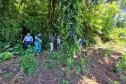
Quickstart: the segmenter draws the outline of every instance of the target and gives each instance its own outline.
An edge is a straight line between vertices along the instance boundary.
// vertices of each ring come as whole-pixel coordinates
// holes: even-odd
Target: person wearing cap
[[[33,43],[33,39],[31,35],[30,37],[30,33],[27,33],[27,34],[24,39],[23,42],[24,43],[25,41],[25,47],[24,45],[25,49],[25,51],[28,47],[28,45],[31,45],[32,41]]]
[[[61,50],[60,49],[60,40],[61,42],[60,37],[59,35],[57,38],[57,51]]]
[[[86,40],[79,39],[78,44],[80,48],[80,51],[82,51],[82,42]]]
[[[34,43],[36,48],[38,48],[38,53],[42,52],[41,51],[41,46],[42,40],[40,39],[41,35],[41,33],[40,33],[35,36],[35,40]],[[35,53],[37,49],[34,49]]]

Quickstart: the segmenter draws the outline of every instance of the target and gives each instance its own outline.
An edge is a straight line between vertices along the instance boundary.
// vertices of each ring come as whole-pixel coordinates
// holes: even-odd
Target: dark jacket
[[[52,35],[49,40],[50,43],[54,43],[54,37]]]

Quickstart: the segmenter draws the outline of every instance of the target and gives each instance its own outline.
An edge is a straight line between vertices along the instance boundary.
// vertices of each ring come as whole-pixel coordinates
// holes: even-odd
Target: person
[[[23,44],[25,41],[25,47],[24,45],[25,51],[28,47],[29,44],[30,46],[33,41],[32,35],[31,37],[29,32],[28,34],[27,32],[27,34],[23,40]]]
[[[52,35],[49,40],[50,48],[50,52],[52,55],[53,49],[54,39],[53,35]]]
[[[38,51],[39,54],[41,51],[41,46],[42,40],[40,39],[41,35],[41,33],[40,33],[35,36],[35,40],[34,43],[36,48],[39,48]],[[38,49],[34,49],[34,50],[36,54],[36,50]]]
[[[61,50],[60,49],[60,40],[61,42],[60,37],[59,35],[57,38],[57,51]]]
[[[82,42],[86,40],[79,39],[78,44],[80,48],[80,51],[84,51],[82,49]]]

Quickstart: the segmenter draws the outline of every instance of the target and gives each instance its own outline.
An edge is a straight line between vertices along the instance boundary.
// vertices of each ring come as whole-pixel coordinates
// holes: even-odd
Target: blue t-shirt
[[[40,39],[39,35],[36,35],[37,38]],[[34,42],[37,42],[37,40],[36,38]]]

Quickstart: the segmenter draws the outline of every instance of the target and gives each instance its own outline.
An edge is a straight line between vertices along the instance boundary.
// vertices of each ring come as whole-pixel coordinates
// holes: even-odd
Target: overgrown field
[[[47,51],[43,51],[40,55],[30,56],[26,54],[25,56],[16,56],[16,55],[11,58],[7,58],[9,59],[0,63],[0,79],[1,77],[0,82],[2,84],[46,84],[125,84],[126,80],[126,63],[125,65],[126,59],[126,53],[124,56],[122,52],[117,51],[113,51],[103,48],[85,47],[83,50],[85,51],[80,54],[81,55],[77,54],[73,57],[75,58],[71,58],[67,59],[67,58],[61,51],[51,54]],[[5,53],[9,54],[6,52],[5,52]]]

